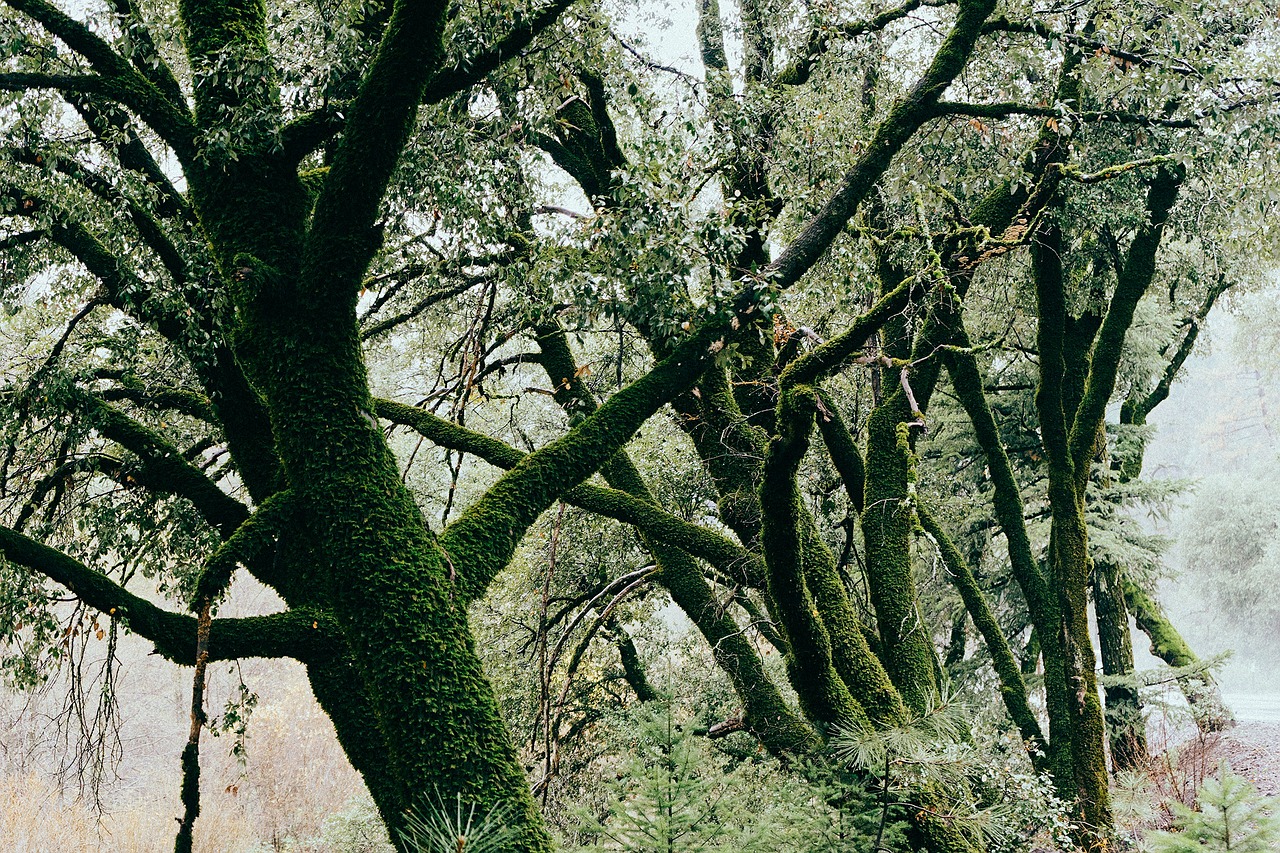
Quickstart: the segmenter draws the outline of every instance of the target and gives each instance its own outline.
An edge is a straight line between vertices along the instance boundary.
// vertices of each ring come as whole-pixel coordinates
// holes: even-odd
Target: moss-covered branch
[[[758,557],[722,534],[672,515],[656,505],[616,489],[582,483],[564,493],[563,500],[589,511],[633,526],[647,535],[708,562],[728,577],[745,579],[753,585],[762,585],[764,573]],[[410,427],[439,446],[472,454],[497,467],[510,470],[522,462],[528,455],[495,439],[452,423],[421,409],[392,401],[377,400],[375,409],[381,418]],[[447,550],[454,534],[451,527],[442,534],[441,543]]]
[[[1175,669],[1196,667],[1202,663],[1164,613],[1159,604],[1144,590],[1127,577],[1121,577],[1125,602],[1137,624],[1149,637],[1151,653]],[[1223,701],[1216,683],[1207,671],[1177,680],[1202,731],[1218,731],[1229,727],[1235,723],[1231,711]]]
[[[934,105],[954,79],[961,73],[976,45],[983,24],[995,8],[995,0],[964,0],[959,5],[959,14],[928,68],[903,99],[896,102],[876,128],[865,153],[846,175],[837,190],[786,249],[767,269],[772,280],[784,287],[794,284],[832,244],[903,145],[931,116]]]
[[[466,550],[449,554],[456,564],[466,565],[470,573],[464,580],[469,598],[486,588],[494,576],[507,564],[518,542],[537,517],[562,495],[597,471],[619,451],[637,430],[657,410],[694,383],[722,346],[723,338],[708,328],[686,341],[643,377],[615,394],[561,438],[526,456],[448,527],[448,541]]]
[[[911,292],[911,281],[903,281],[880,297],[868,311],[860,316],[843,332],[811,351],[795,359],[784,369],[779,378],[779,385],[783,387],[794,385],[812,385],[835,372],[856,352],[864,347],[869,339],[895,315],[905,310],[909,303]]]
[[[10,562],[48,578],[69,590],[88,606],[104,614],[123,619],[130,629],[154,643],[158,652],[175,663],[189,665],[193,664],[196,644],[196,621],[193,617],[168,611],[130,592],[105,575],[90,568],[72,557],[6,527],[0,527],[0,555]],[[319,659],[333,653],[339,642],[337,629],[331,618],[320,612],[302,608],[268,616],[216,619],[212,621],[209,648],[211,661],[259,657],[291,657],[301,660]]]
[[[122,386],[105,389],[97,394],[105,402],[111,403],[125,401],[144,409],[173,411],[214,425],[220,425],[210,400],[204,395],[192,390],[181,388],[168,388],[146,389],[128,386]]]
[[[1147,221],[1140,227],[1130,246],[1113,295],[1094,347],[1083,397],[1071,427],[1070,448],[1072,461],[1078,473],[1088,465],[1095,446],[1097,433],[1114,389],[1124,341],[1138,303],[1156,274],[1156,258],[1161,242],[1164,225],[1176,200],[1186,171],[1179,168],[1161,166],[1151,183],[1146,200]]]
[[[178,105],[185,105],[185,96],[171,68],[158,47],[150,30],[139,13],[133,0],[113,0],[112,4],[121,24],[127,31],[132,47],[130,59],[135,69],[153,84],[169,102]]]
[[[817,423],[829,456],[841,477],[850,505],[850,512],[857,517],[864,510],[865,488],[865,463],[857,444],[830,396],[819,389],[818,394],[820,405],[817,415]]]
[[[347,115],[343,131],[316,202],[302,260],[303,278],[317,299],[335,300],[339,305],[355,305],[356,288],[379,244],[373,225],[393,171],[410,136],[426,84],[442,62],[442,35],[448,3],[435,0],[396,3],[374,58]]]
[[[825,730],[833,726],[871,727],[871,718],[834,669],[830,637],[805,582],[803,570],[805,538],[797,520],[805,514],[796,481],[796,473],[806,451],[813,424],[816,399],[811,388],[804,386],[789,389],[779,400],[778,435],[771,441],[759,493],[763,511],[761,537],[769,579],[768,590],[775,605],[777,618],[789,648],[787,662],[792,682],[807,716]]]
[[[1019,485],[985,393],[982,376],[965,327],[961,318],[955,332],[957,348],[943,353],[943,360],[949,374],[955,394],[969,418],[977,441],[985,457],[994,492],[993,507],[997,521],[1004,534],[1013,574],[1027,601],[1033,620],[1038,624],[1051,625],[1057,620],[1051,592],[1036,560],[1026,528],[1024,506]]]
[[[719,666],[728,674],[744,707],[744,724],[771,752],[805,753],[817,746],[817,736],[788,706],[776,686],[766,674],[758,652],[716,600],[713,589],[690,554],[695,552],[677,547],[675,542],[689,538],[656,537],[639,526],[643,542],[658,563],[658,580],[704,636]],[[561,405],[572,412],[594,412],[598,402],[582,382],[564,330],[555,325],[538,330],[542,362]],[[644,507],[660,508],[656,499],[624,449],[601,468],[607,483],[635,498],[638,505],[630,507],[632,514],[645,512]],[[758,561],[744,551],[740,559],[710,561],[725,574],[755,587],[764,584],[763,571],[751,571]],[[691,536],[701,543],[709,540],[699,528]],[[598,493],[590,496],[587,503],[596,502],[612,496]],[[662,526],[669,527],[671,519],[658,517]],[[649,511],[651,526],[656,514]]]
[[[179,158],[185,162],[193,155],[195,131],[190,117],[181,101],[173,101],[83,23],[74,19],[46,0],[6,0],[7,5],[31,18],[87,60],[99,76],[95,78],[80,78],[94,81],[90,88],[56,85],[48,87],[68,91],[93,91],[111,98],[129,107],[174,149]],[[10,78],[18,75],[4,75]]]
[[[1129,614],[1123,594],[1121,567],[1110,561],[1095,562],[1093,574],[1093,595],[1103,676],[1108,676],[1103,685],[1106,717],[1111,748],[1112,768],[1117,771],[1141,769],[1149,759],[1146,732],[1146,720],[1142,711],[1142,700],[1137,683],[1133,680],[1134,668],[1133,642],[1129,627]]]
[[[116,187],[100,172],[70,158],[60,157],[50,161],[43,153],[28,146],[6,148],[4,152],[18,162],[37,167],[47,167],[73,180],[114,209],[126,209],[140,239],[162,263],[176,284],[180,286],[187,281],[186,263],[173,242],[150,212]]]
[[[296,509],[291,492],[283,491],[274,495],[265,502],[249,517],[220,545],[205,563],[196,581],[192,598],[193,607],[200,608],[222,595],[228,586],[236,565],[250,563],[273,545],[280,534],[282,527]]]
[[[461,60],[456,64],[439,70],[432,76],[423,93],[423,103],[437,103],[476,84],[508,61],[520,55],[538,36],[552,27],[576,0],[553,0],[527,17],[518,17],[509,31],[493,45],[477,55]]]
[[[959,593],[967,611],[985,642],[1000,683],[1001,698],[1028,748],[1033,763],[1039,764],[1047,744],[1039,725],[1028,703],[1026,686],[1019,663],[1014,656],[986,595],[977,582],[970,567],[931,512],[918,502],[916,508],[917,516],[923,528],[935,542],[953,584]]]
[[[154,213],[163,218],[178,217],[191,226],[197,222],[196,217],[183,195],[160,166],[139,135],[128,113],[117,104],[88,97],[78,96],[70,99],[70,103],[101,144],[114,154],[120,166],[143,177],[155,191],[158,198]]]

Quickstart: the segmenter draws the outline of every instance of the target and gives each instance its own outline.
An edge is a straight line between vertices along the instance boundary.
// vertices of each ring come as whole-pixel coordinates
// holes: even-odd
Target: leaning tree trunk
[[[1123,581],[1123,594],[1137,624],[1149,637],[1151,653],[1170,666],[1179,669],[1201,667],[1201,662],[1154,599],[1126,577]],[[1178,684],[1186,699],[1198,726],[1204,732],[1221,731],[1233,726],[1235,722],[1231,712],[1223,700],[1217,683],[1206,669],[1178,677]]]

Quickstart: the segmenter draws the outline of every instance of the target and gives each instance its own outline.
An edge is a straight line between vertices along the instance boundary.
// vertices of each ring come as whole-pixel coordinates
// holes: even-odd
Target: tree
[[[0,549],[28,586],[12,608],[43,607],[47,579],[195,670],[180,849],[196,818],[204,666],[243,655],[297,657],[393,835],[424,796],[507,816],[523,851],[550,845],[473,639],[467,609],[508,565],[527,530],[559,500],[636,527],[658,582],[704,635],[742,704],[714,733],[747,730],[772,752],[809,753],[839,728],[895,728],[935,702],[944,681],[911,560],[917,517],[962,575],[942,528],[920,510],[916,454],[944,366],[991,467],[997,518],[1042,648],[1050,709],[1048,738],[1040,733],[1003,636],[984,618],[1009,710],[1099,839],[1109,826],[1102,728],[1087,627],[1087,487],[1134,310],[1153,282],[1163,231],[1188,174],[1182,147],[1208,116],[1237,116],[1266,101],[1248,77],[1225,87],[1184,72],[1165,44],[1184,34],[1143,16],[1139,46],[1108,39],[1123,13],[1088,9],[994,18],[994,0],[904,4],[858,19],[833,8],[791,17],[749,1],[735,9],[744,39],[741,67],[731,68],[718,4],[700,3],[697,29],[704,74],[690,97],[663,94],[647,75],[661,72],[597,10],[431,3],[113,3],[88,23],[43,0],[6,0],[5,58],[4,252],[16,286],[5,296],[36,359],[8,379],[5,487],[12,496]],[[1032,552],[1019,491],[986,400],[965,310],[990,269],[1015,270],[1030,251],[1038,399],[1052,529],[1046,566]],[[625,446],[667,404],[715,499],[697,523],[666,510]],[[1088,219],[1070,204],[1101,184],[1132,223],[1113,273],[1077,277],[1068,252]],[[399,355],[395,335],[417,328],[454,375],[411,405],[372,394]],[[801,486],[815,428],[847,502],[844,559]],[[549,397],[562,412],[552,438],[509,410],[512,444],[468,426],[508,390],[512,399]],[[914,843],[932,850],[969,850],[981,843],[936,809],[945,792],[924,783]],[[281,595],[282,612],[243,620],[215,616],[215,606],[240,568]],[[1262,25],[1248,10],[1208,22],[1177,21],[1206,41],[1194,61],[1218,62]],[[616,383],[593,386],[574,341],[617,334]],[[135,565],[173,584],[194,615],[179,614],[125,587]],[[465,455],[506,470],[452,516]],[[855,367],[873,370],[865,425],[831,388]],[[740,621],[784,653],[798,708],[786,701]],[[542,192],[551,163],[583,190],[591,212],[570,211]],[[384,422],[415,432],[450,454],[397,457]],[[434,527],[407,482],[409,467],[449,495]],[[608,579],[582,601],[616,604],[650,576]],[[846,577],[855,530],[863,541],[868,613]],[[956,191],[913,184],[911,171],[935,155]],[[821,159],[793,143],[817,136],[828,112],[838,118]],[[808,302],[833,301],[820,334],[798,322]],[[991,170],[990,121],[1013,151]],[[911,61],[857,45],[897,37]],[[910,35],[916,13],[938,28],[936,37]],[[1080,282],[1098,301],[1075,312]],[[89,564],[124,561],[114,578]],[[466,303],[466,322],[440,312]]]
[[[1232,772],[1224,761],[1220,766],[1219,777],[1206,782],[1198,793],[1198,809],[1192,810],[1179,803],[1174,804],[1177,832],[1160,832],[1155,835],[1153,849],[1161,853],[1199,853],[1203,851],[1262,851],[1273,848],[1280,834],[1280,824],[1271,812],[1271,804],[1259,795],[1246,780]]]

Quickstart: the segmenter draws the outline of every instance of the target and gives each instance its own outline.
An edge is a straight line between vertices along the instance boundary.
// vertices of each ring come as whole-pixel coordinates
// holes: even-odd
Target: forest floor
[[[1225,761],[1235,773],[1252,783],[1262,795],[1280,798],[1280,696],[1227,695],[1226,699],[1236,718],[1235,726],[1223,732],[1201,733],[1184,718],[1179,724],[1156,723],[1150,731],[1153,760],[1150,770],[1153,780],[1166,798],[1179,800],[1189,805],[1193,803],[1196,791],[1205,780],[1217,775],[1220,765]]]
[[[1280,796],[1280,723],[1240,720],[1235,727],[1219,736],[1213,747],[1214,753],[1218,760],[1226,760],[1234,772],[1253,783],[1261,794],[1271,797]]]

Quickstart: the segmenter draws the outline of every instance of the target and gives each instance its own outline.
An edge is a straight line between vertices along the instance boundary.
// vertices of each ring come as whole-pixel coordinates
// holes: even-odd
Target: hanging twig
[[[200,811],[199,780],[200,775],[199,754],[199,742],[201,730],[207,721],[203,708],[206,670],[209,655],[208,646],[211,621],[212,598],[206,595],[201,602],[197,623],[197,647],[192,691],[191,722],[188,739],[181,758],[183,776],[180,796],[184,807],[184,815],[179,822],[179,828],[175,841],[175,853],[192,853],[193,828]]]

